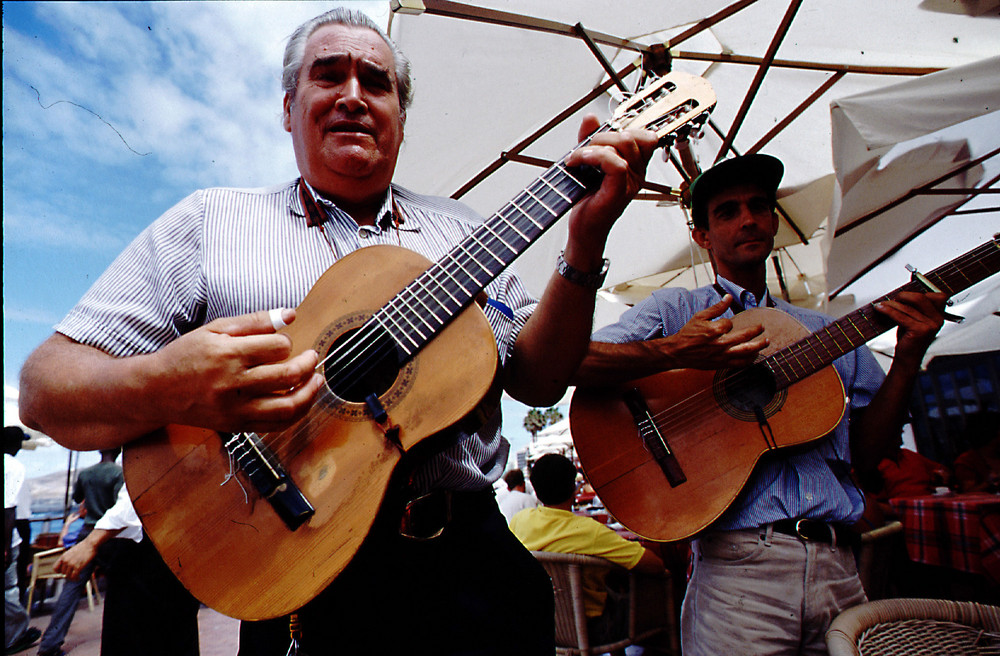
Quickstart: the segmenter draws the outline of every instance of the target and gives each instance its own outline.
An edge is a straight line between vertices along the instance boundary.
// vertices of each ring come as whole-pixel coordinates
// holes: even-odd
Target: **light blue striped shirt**
[[[848,411],[835,430],[803,451],[786,452],[779,457],[762,459],[734,503],[710,527],[719,530],[731,530],[751,528],[788,518],[807,518],[831,522],[854,523],[864,511],[864,497],[850,479],[849,415]],[[675,288],[658,290],[622,315],[618,322],[595,332],[594,341],[621,343],[653,339],[675,334],[697,313],[720,301],[720,295],[711,285],[693,290]],[[849,397],[849,408],[854,411],[868,405],[884,379],[884,374],[867,347],[862,347],[836,360],[834,364]],[[832,318],[818,312],[793,306],[779,299],[772,299],[775,307],[793,316],[812,333],[831,323]],[[747,309],[766,305],[766,299],[756,299],[753,294],[720,277],[717,282]],[[733,313],[730,308],[724,316],[732,318]]]
[[[418,195],[394,184],[387,194],[380,217],[395,206],[400,216],[398,227],[359,226],[351,217],[321,198],[329,217],[323,226],[336,254],[317,227],[308,227],[295,181],[261,189],[214,188],[197,191],[166,212],[132,242],[55,329],[69,337],[119,357],[156,351],[179,336],[214,319],[274,308],[298,306],[319,277],[339,258],[362,247],[379,244],[399,245],[436,261],[480,224],[483,219],[464,205],[450,199]],[[453,444],[430,459],[419,471],[413,484],[420,490],[433,488],[475,490],[488,487],[503,474],[510,446],[500,434],[500,408],[476,434],[461,433]],[[508,269],[485,288],[491,301],[484,310],[496,337],[501,364],[508,357],[519,332],[537,304],[514,273]]]

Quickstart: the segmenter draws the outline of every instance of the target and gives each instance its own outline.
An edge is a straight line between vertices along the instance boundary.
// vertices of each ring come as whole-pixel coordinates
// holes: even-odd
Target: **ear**
[[[711,251],[711,244],[707,230],[695,226],[692,230],[692,236],[697,245],[706,250]]]
[[[293,102],[290,94],[286,93],[283,100],[283,104],[282,123],[283,127],[287,132],[291,132],[291,118],[290,113]]]

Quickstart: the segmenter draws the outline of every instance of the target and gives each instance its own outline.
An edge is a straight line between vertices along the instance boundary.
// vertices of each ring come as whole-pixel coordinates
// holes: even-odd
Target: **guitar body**
[[[736,498],[760,458],[772,450],[804,444],[821,437],[833,430],[842,418],[846,405],[843,385],[833,366],[827,366],[785,389],[749,389],[764,412],[769,431],[763,430],[754,412],[740,405],[740,386],[761,387],[733,371],[673,370],[609,388],[578,388],[573,396],[570,412],[571,429],[576,450],[588,480],[612,516],[636,534],[655,541],[672,541],[690,537],[717,519]],[[640,436],[633,410],[623,400],[627,390],[634,388],[639,392],[686,481],[673,485]],[[789,315],[774,309],[751,309],[734,316],[734,329],[761,323],[770,342],[762,357],[809,334],[807,329]]]
[[[479,420],[496,409],[498,360],[493,332],[480,308],[472,303],[402,367],[386,390],[374,390],[388,415],[386,426],[377,425],[365,403],[347,401],[326,390],[305,418],[284,432],[259,435],[316,511],[306,522],[292,531],[240,472],[231,478],[230,458],[222,445],[224,436],[207,429],[171,426],[126,446],[124,458],[125,477],[130,495],[145,530],[172,571],[197,599],[228,616],[249,620],[276,617],[298,609],[326,587],[353,557],[373,522],[402,452],[467,420]],[[358,326],[432,263],[409,250],[391,246],[376,246],[359,250],[339,261],[323,275],[298,308],[296,322],[283,330],[292,340],[294,354],[313,347],[323,359],[337,339]],[[399,446],[385,436],[384,427],[398,427]]]

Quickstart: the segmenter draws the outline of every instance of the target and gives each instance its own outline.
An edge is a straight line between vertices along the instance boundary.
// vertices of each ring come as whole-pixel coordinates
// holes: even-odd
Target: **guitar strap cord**
[[[773,433],[763,409],[759,404],[754,404],[753,409],[763,438],[769,449],[776,449],[777,445]]]

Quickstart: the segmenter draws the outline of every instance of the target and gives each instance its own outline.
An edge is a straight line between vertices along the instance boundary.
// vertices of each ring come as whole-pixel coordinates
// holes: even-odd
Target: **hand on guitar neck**
[[[574,379],[576,385],[598,385],[623,382],[668,370],[685,368],[700,369],[716,369],[748,366],[754,362],[761,351],[769,345],[768,339],[762,336],[764,328],[760,325],[734,330],[732,320],[721,317],[732,304],[733,297],[728,294],[718,303],[695,314],[678,333],[667,337],[622,344],[592,342],[586,357]]]

